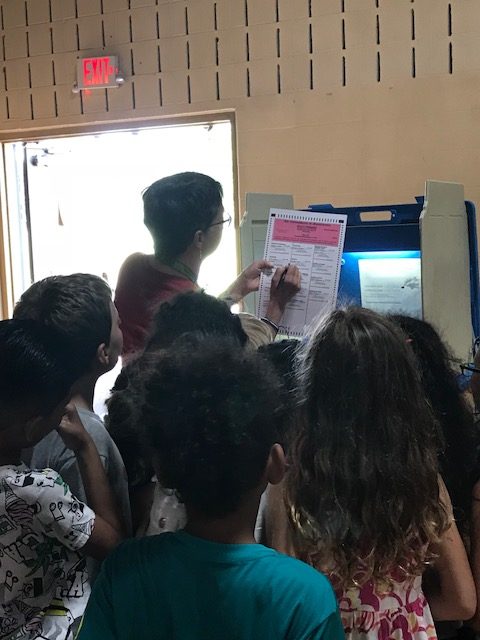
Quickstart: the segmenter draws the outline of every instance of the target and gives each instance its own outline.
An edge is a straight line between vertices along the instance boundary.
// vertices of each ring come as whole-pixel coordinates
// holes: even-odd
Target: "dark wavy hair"
[[[429,560],[428,546],[437,541],[447,526],[447,515],[439,500],[437,453],[438,437],[436,424],[425,398],[412,353],[401,331],[391,321],[369,310],[354,307],[334,312],[318,327],[305,351],[302,373],[304,392],[301,419],[291,453],[292,467],[287,480],[287,498],[299,548],[317,567],[330,573],[345,587],[372,580],[383,582],[400,570],[404,576],[421,574]]]
[[[55,329],[68,340],[70,347],[70,355],[86,373],[90,369],[99,345],[103,343],[109,345],[112,326],[112,295],[110,287],[102,278],[91,274],[77,273],[72,275],[48,277],[33,284],[23,293],[14,310],[14,318],[33,319]]]
[[[443,450],[439,455],[440,470],[452,500],[455,517],[462,533],[466,532],[471,510],[471,490],[478,478],[478,448],[479,440],[472,413],[458,387],[455,372],[453,366],[454,360],[448,348],[431,324],[412,317],[394,314],[391,318],[403,330],[416,357],[427,399],[441,428],[443,437]]]
[[[237,510],[244,494],[259,486],[272,445],[277,441],[278,415],[282,411],[278,401],[279,385],[274,372],[265,360],[255,352],[242,349],[237,342],[227,339],[190,335],[176,343],[157,357],[137,380],[139,391],[139,420],[153,449],[158,477],[163,486],[175,488],[184,503],[209,517],[222,517]]]
[[[143,194],[144,210],[144,223],[150,232],[154,241],[155,254],[159,259],[167,262],[173,260],[184,252],[193,241],[195,233],[199,230],[206,231],[216,216],[222,203],[223,193],[222,186],[212,178],[204,174],[193,172],[185,172],[163,178],[155,182],[147,188]]]

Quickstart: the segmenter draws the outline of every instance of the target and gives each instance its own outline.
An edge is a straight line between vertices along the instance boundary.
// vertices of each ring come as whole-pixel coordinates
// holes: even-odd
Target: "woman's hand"
[[[92,441],[81,420],[75,405],[70,403],[66,406],[65,413],[57,430],[62,439],[67,447],[73,451],[76,452],[90,445]]]

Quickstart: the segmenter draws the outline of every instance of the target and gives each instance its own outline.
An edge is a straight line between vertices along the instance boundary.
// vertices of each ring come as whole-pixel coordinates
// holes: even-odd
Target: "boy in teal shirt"
[[[188,337],[154,357],[150,354],[144,368],[128,391],[139,408],[138,423],[144,428],[156,459],[157,476],[164,486],[175,487],[186,506],[188,523],[184,531],[164,534],[125,543],[105,561],[90,599],[79,636],[80,640],[145,638],[189,640],[334,640],[345,638],[332,588],[323,575],[305,564],[254,542],[254,528],[260,497],[267,484],[280,482],[284,474],[285,460],[283,449],[277,442],[280,388],[273,372],[259,354],[246,352],[229,342],[217,339]]]

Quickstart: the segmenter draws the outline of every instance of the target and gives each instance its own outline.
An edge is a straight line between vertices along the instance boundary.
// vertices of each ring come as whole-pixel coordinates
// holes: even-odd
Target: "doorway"
[[[166,126],[47,139],[31,142],[5,143],[13,297],[15,301],[31,283],[50,275],[89,272],[105,278],[114,291],[119,270],[126,257],[135,252],[152,253],[154,244],[143,224],[142,191],[158,178],[182,171],[198,171],[212,176],[223,185],[225,210],[234,217],[234,169],[232,139],[232,122],[228,120],[209,123]],[[220,294],[236,276],[237,266],[235,227],[225,228],[221,243],[215,253],[203,262],[198,283],[214,296]]]

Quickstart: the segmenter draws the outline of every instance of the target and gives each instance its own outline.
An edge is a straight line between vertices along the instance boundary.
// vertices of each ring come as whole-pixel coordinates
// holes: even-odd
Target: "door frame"
[[[112,133],[124,131],[133,131],[141,129],[184,126],[229,121],[231,125],[231,133],[234,207],[234,223],[236,231],[237,257],[237,271],[240,265],[239,240],[238,230],[240,221],[238,155],[236,120],[235,111],[230,109],[204,113],[142,119],[133,118],[119,121],[115,120],[92,124],[69,125],[38,129],[33,128],[20,131],[6,131],[0,132],[0,320],[11,317],[15,303],[13,288],[13,270],[10,234],[10,222],[12,214],[9,210],[8,203],[7,180],[7,166],[5,154],[5,145],[9,143],[35,142],[47,139],[91,135],[98,133]]]

